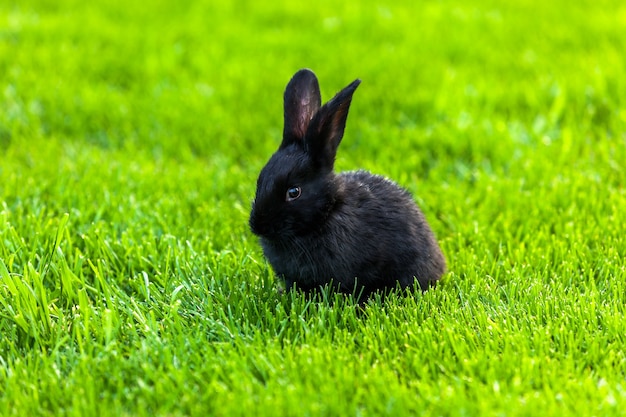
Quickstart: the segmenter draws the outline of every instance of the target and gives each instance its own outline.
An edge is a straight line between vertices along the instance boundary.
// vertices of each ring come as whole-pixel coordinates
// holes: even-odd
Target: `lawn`
[[[318,416],[444,415],[449,416],[622,416],[626,400],[626,3],[616,0],[494,1],[490,0],[298,2],[137,1],[11,0],[0,3],[0,416],[210,416]],[[390,177],[412,192],[438,237],[449,266],[441,285],[425,293],[398,294],[358,307],[352,298],[323,291],[311,299],[298,292],[283,293],[247,224],[258,173],[282,139],[282,92],[292,73],[306,66],[318,74],[324,101],[357,77],[363,81],[354,98],[336,166],[338,170],[367,169]]]

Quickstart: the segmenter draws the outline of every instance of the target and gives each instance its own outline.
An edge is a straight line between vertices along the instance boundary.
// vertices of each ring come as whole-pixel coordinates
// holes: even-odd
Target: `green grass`
[[[146,2],[18,0],[0,4],[0,415],[168,415],[349,415],[550,416],[621,415],[626,407],[626,63],[626,8],[622,1],[557,1],[323,2]],[[392,177],[413,192],[439,238],[450,267],[442,285],[426,293],[373,301],[361,311],[352,300],[324,292],[312,301],[298,293],[282,294],[246,222],[258,172],[278,145],[282,128],[282,92],[291,75],[302,66],[317,71],[325,100],[356,77],[364,81],[355,96],[336,167],[342,170],[365,168]]]

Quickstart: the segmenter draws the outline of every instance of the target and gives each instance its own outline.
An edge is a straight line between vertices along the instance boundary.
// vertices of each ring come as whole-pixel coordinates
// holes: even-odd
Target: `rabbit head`
[[[262,170],[257,181],[257,189],[249,222],[252,232],[271,241],[288,240],[294,236],[310,233],[321,225],[336,201],[337,189],[333,168],[337,149],[343,136],[352,96],[361,81],[356,80],[342,90],[331,100],[322,106],[318,80],[312,71],[304,69],[297,72],[287,85],[284,95],[284,125],[283,138],[279,147]]]

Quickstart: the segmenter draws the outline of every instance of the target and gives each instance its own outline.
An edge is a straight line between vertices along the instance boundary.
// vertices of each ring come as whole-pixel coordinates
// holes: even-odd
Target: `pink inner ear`
[[[302,111],[299,115],[298,126],[297,125],[299,137],[302,138],[305,136],[309,123],[313,118],[316,112],[311,110],[311,103],[312,99],[309,95],[305,97],[301,98],[299,107],[302,109],[306,109],[306,111]]]

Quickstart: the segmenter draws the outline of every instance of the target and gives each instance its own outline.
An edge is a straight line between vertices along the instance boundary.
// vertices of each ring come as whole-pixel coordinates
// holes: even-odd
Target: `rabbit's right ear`
[[[295,142],[299,143],[303,146],[303,140],[308,127],[311,120],[321,105],[321,97],[318,80],[314,73],[310,70],[306,69],[301,69],[292,77],[287,86],[284,93],[284,123],[283,140],[279,149],[281,149]]]

